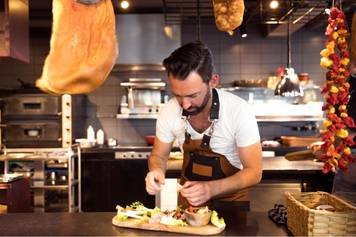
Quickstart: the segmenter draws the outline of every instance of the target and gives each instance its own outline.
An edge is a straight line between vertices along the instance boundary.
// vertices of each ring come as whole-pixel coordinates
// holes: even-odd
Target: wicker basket
[[[286,192],[285,194],[286,198],[287,212],[287,225],[289,230],[296,236],[340,236],[349,235],[356,236],[356,207],[340,199],[335,196],[325,192],[312,192],[302,193],[297,195]],[[320,205],[330,205],[335,208],[335,212],[314,209]]]

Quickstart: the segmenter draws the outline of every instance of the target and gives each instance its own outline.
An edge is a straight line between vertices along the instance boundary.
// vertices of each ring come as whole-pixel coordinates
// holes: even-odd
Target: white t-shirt
[[[231,93],[217,89],[220,104],[219,117],[218,121],[214,124],[214,130],[210,142],[210,146],[213,151],[226,156],[230,163],[234,166],[241,169],[243,168],[238,156],[237,147],[245,147],[251,145],[260,141],[260,137],[257,122],[255,117],[246,101]],[[192,139],[202,139],[203,135],[209,131],[209,127],[204,133],[199,133],[192,128],[189,123],[187,124],[182,117],[182,109],[176,99],[172,97],[162,109],[156,124],[156,135],[160,141],[167,143],[172,143],[175,139],[179,146],[182,147],[185,139],[185,128],[186,128]]]

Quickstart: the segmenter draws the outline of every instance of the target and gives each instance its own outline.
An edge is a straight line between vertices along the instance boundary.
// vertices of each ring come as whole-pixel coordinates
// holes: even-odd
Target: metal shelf
[[[316,116],[305,116],[301,115],[295,116],[286,116],[282,115],[280,116],[256,116],[257,121],[260,122],[290,122],[295,121],[293,122],[302,121],[322,121],[324,117]],[[157,119],[158,115],[135,115],[121,114],[117,114],[117,119]]]
[[[55,180],[51,181],[51,180],[42,181],[38,180],[34,180],[32,183],[31,188],[34,189],[49,189],[53,190],[60,189],[68,189],[69,187],[69,185],[67,181]],[[71,186],[79,184],[79,180],[75,179],[71,181]],[[37,185],[33,183],[38,183]],[[53,185],[52,183],[53,181]]]
[[[31,175],[31,189],[34,193],[33,206],[42,206],[41,210],[45,210],[48,203],[45,202],[46,191],[55,190],[67,191],[67,198],[65,199],[67,203],[67,208],[69,212],[80,211],[81,209],[81,158],[79,146],[74,145],[69,148],[16,148],[4,149],[4,154],[0,155],[0,161],[4,161],[4,174],[8,173],[10,170],[10,162],[21,162],[19,161],[31,162],[31,164],[33,171]],[[66,172],[66,180],[56,179],[46,179],[46,171],[51,169],[59,169],[63,172]],[[52,163],[47,167],[47,161],[53,161],[59,163]],[[65,161],[65,163],[61,163],[58,161]]]
[[[159,114],[117,114],[116,117],[118,119],[157,119],[158,115]]]
[[[258,122],[290,122],[315,121],[315,122],[324,120],[323,119],[323,117],[313,116],[285,116],[281,115],[283,116],[256,116],[257,123]]]

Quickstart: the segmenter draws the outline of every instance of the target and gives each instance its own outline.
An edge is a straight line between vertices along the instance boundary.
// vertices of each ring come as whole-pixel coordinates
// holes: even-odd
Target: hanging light
[[[243,26],[240,26],[239,31],[242,38],[246,38],[248,36],[247,31],[245,25],[241,25]]]
[[[279,2],[276,0],[272,0],[269,5],[270,8],[273,9],[277,9],[279,6]]]
[[[275,95],[278,95],[286,97],[294,97],[303,96],[303,90],[300,86],[299,81],[297,74],[295,74],[294,70],[291,66],[291,28],[291,20],[289,17],[287,25],[287,53],[288,53],[287,57],[288,61],[287,62],[287,66],[284,70],[284,74],[280,81],[278,83],[275,89]]]
[[[129,8],[130,4],[129,1],[125,0],[124,0],[120,2],[120,6],[122,9],[126,9]]]

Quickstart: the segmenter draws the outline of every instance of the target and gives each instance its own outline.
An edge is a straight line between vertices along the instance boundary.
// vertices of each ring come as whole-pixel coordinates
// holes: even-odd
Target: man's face
[[[200,113],[207,105],[211,97],[211,93],[210,86],[203,82],[202,78],[195,72],[191,72],[185,80],[179,80],[169,75],[169,80],[171,88],[172,93],[176,98],[178,102],[185,112],[189,115],[196,115]]]

